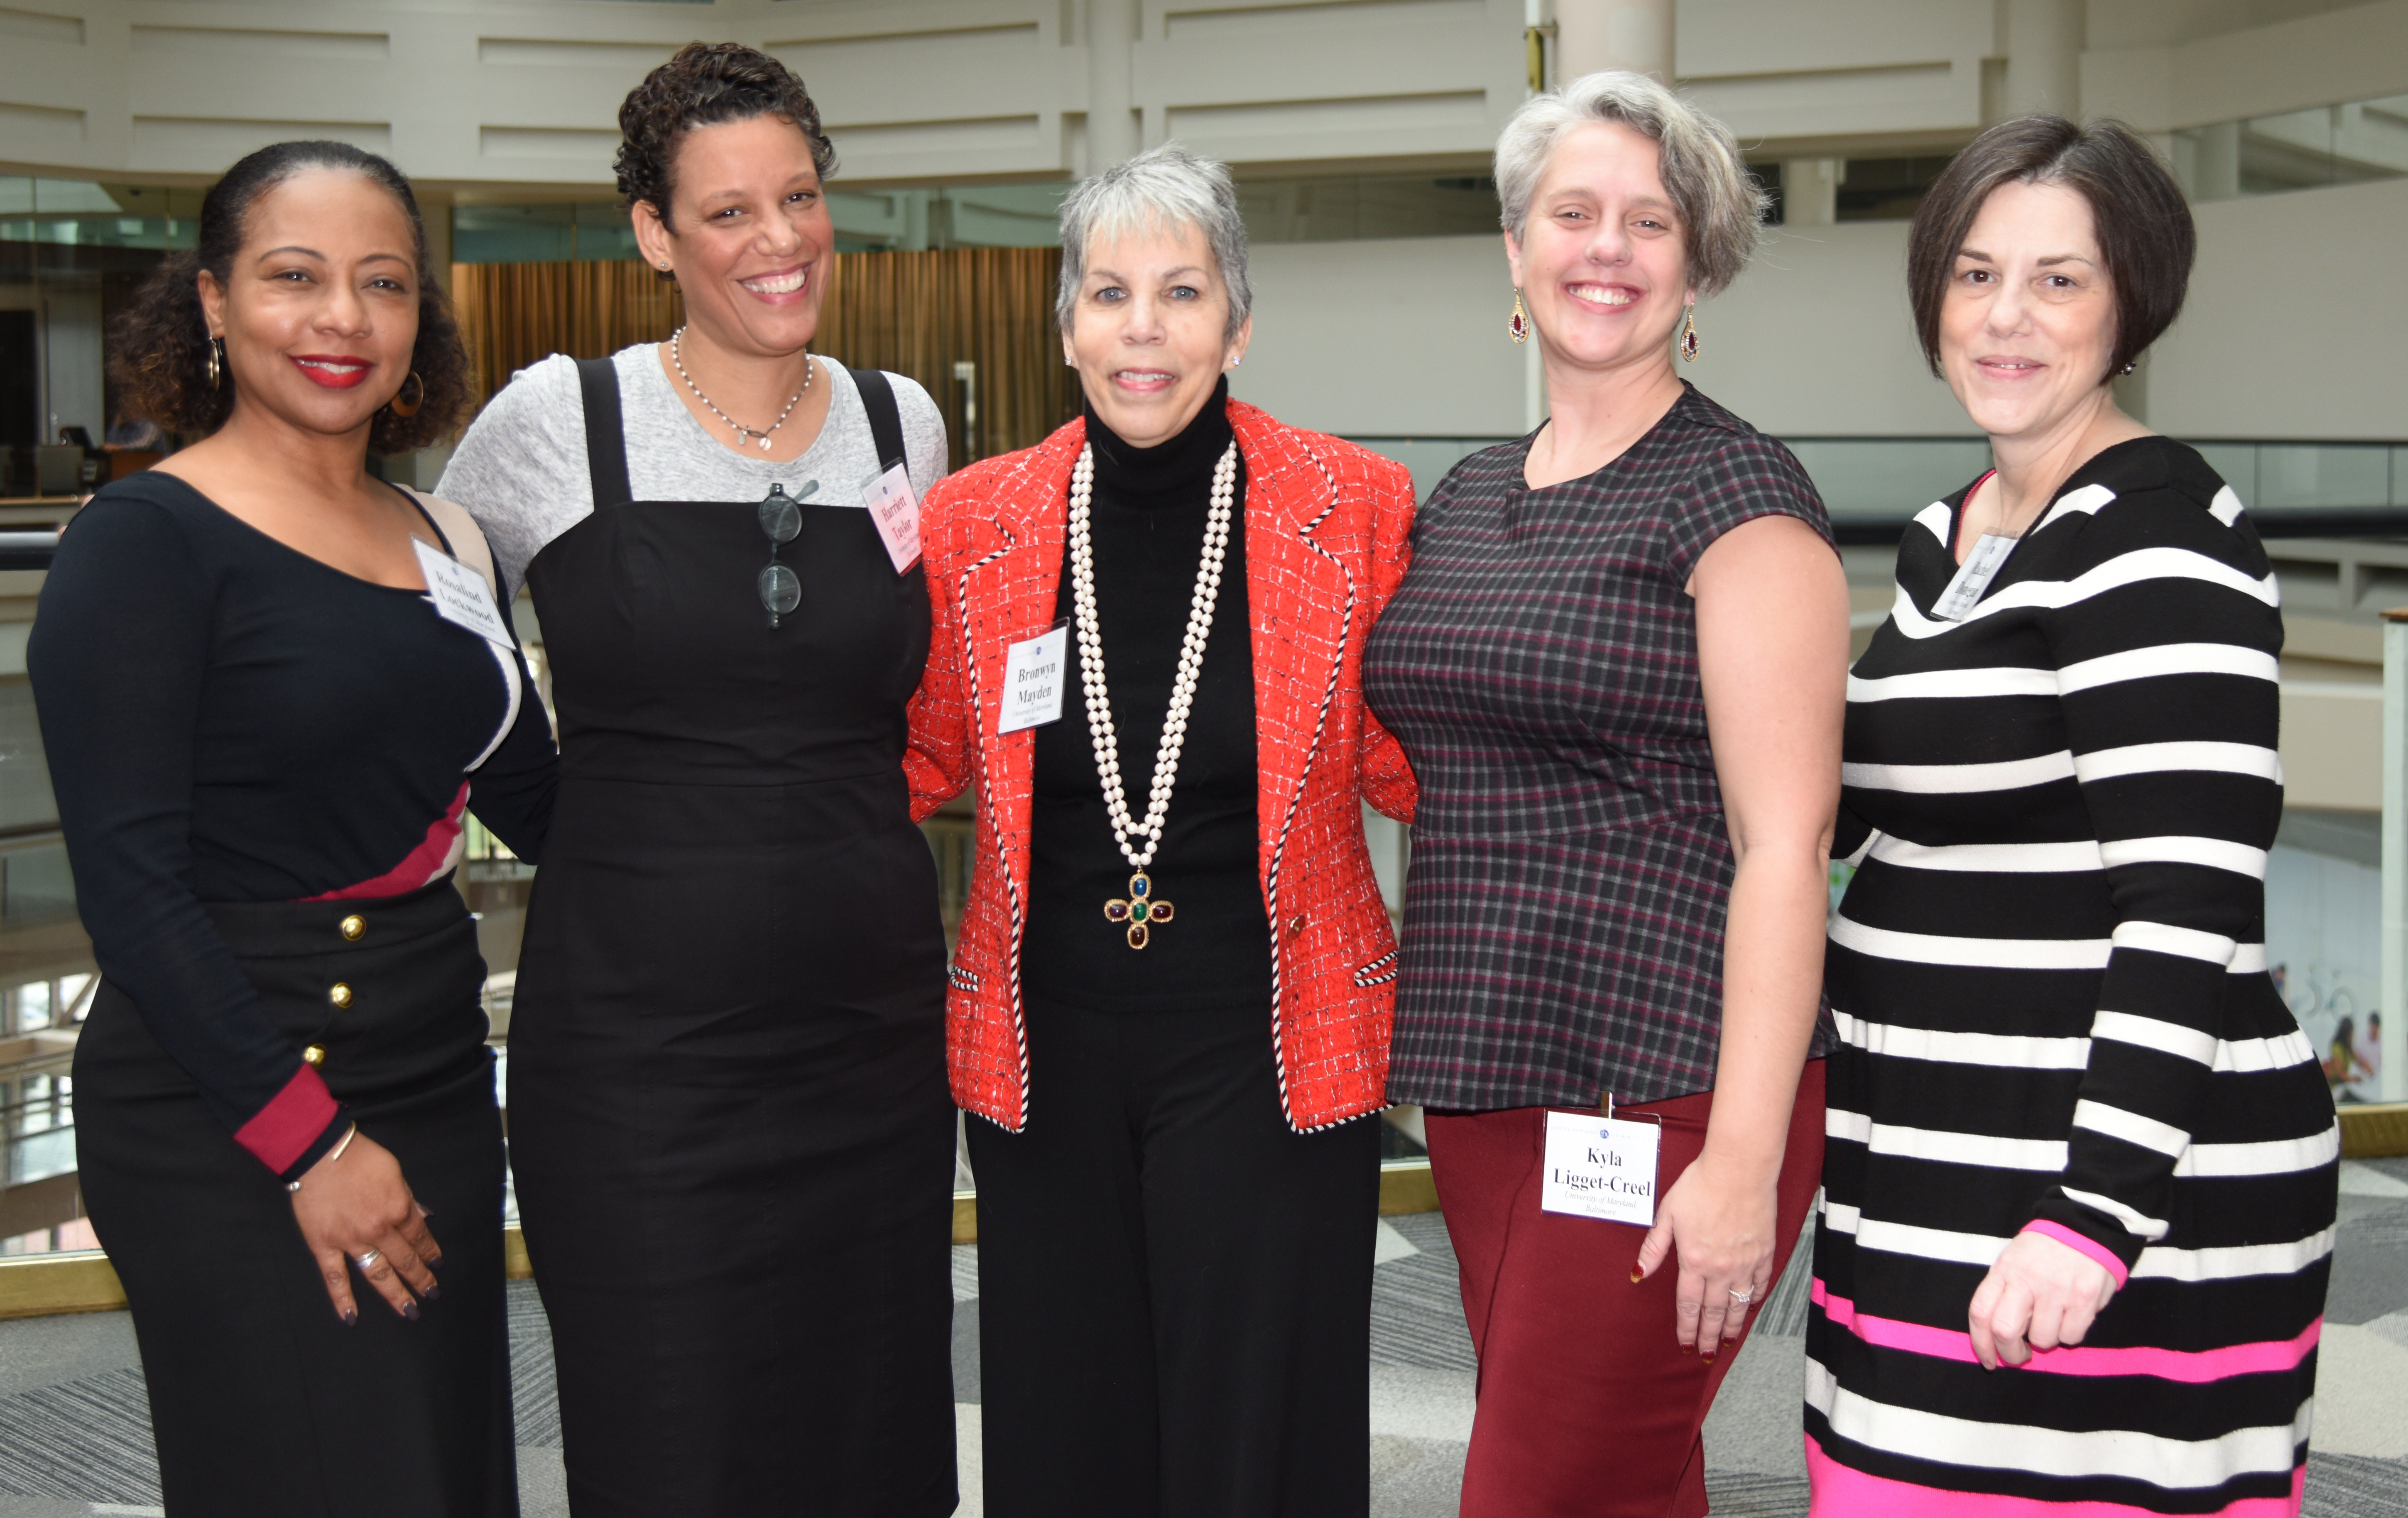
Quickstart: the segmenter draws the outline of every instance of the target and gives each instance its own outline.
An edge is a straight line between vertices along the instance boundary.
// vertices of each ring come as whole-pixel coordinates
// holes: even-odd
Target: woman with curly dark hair
[[[943,1068],[944,952],[932,856],[911,821],[902,766],[909,705],[929,651],[929,595],[904,527],[943,467],[938,410],[917,385],[810,354],[835,239],[821,187],[834,156],[800,79],[752,49],[695,44],[652,73],[624,103],[618,176],[644,256],[681,285],[688,322],[672,338],[583,363],[554,356],[517,376],[468,431],[443,481],[493,535],[507,580],[529,584],[545,631],[565,752],[560,808],[531,907],[513,1008],[511,1143],[522,1218],[553,1333],[570,1501],[579,1516],[786,1512],[930,1518],[954,1509],[949,1260],[953,1113]]]
[[[452,427],[466,405],[465,353],[437,286],[409,184],[387,161],[337,142],[292,142],[262,150],[236,165],[204,200],[197,249],[166,259],[116,332],[119,378],[134,412],[207,439],[99,493],[68,527],[42,595],[29,662],[82,914],[105,978],[75,1055],[82,1194],[135,1314],[167,1507],[179,1515],[508,1515],[518,1511],[503,1285],[503,1149],[475,927],[451,881],[468,809],[525,858],[542,851],[555,777],[550,729],[494,591],[487,547],[465,511],[374,480],[366,454],[423,447]]]

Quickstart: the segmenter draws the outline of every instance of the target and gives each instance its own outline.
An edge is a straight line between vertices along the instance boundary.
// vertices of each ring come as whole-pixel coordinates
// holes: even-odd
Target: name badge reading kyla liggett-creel
[[[507,648],[514,649],[517,642],[510,627],[502,620],[491,589],[480,575],[421,539],[411,539],[427,586],[427,597],[440,617]]]
[[[1655,1123],[1605,1118],[1596,1112],[1548,1111],[1541,1194],[1541,1210],[1650,1227],[1655,1217],[1660,1126]]]
[[[997,734],[1006,734],[1060,720],[1067,677],[1068,623],[1064,623],[1037,637],[1009,646]]]

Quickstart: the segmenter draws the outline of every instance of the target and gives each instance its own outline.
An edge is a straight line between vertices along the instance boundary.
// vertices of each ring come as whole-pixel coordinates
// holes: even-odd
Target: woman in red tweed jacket
[[[1227,399],[1226,380],[1250,337],[1243,227],[1226,169],[1169,145],[1081,184],[1065,204],[1060,323],[1087,411],[1035,448],[970,466],[930,492],[923,541],[936,630],[906,764],[922,813],[968,787],[978,796],[975,875],[951,976],[948,1050],[979,1188],[983,1467],[987,1512],[1053,1518],[1365,1513],[1368,1497],[1368,1320],[1377,1192],[1377,1123],[1388,1048],[1397,949],[1362,835],[1362,802],[1409,821],[1414,782],[1399,747],[1362,708],[1358,674],[1365,636],[1404,574],[1413,495],[1401,466]]]

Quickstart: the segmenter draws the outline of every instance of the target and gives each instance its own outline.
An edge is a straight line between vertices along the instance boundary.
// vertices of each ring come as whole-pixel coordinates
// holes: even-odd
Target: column
[[[1599,70],[1616,68],[1646,74],[1669,84],[1673,80],[1674,7],[1670,0],[1557,0],[1555,7],[1558,30],[1554,77],[1558,85]]]
[[[1086,121],[1087,173],[1096,173],[1123,162],[1136,153],[1140,145],[1132,80],[1133,50],[1140,33],[1140,0],[1088,0],[1086,38],[1089,59],[1089,107]]]
[[[1844,160],[1834,158],[1784,159],[1782,163],[1784,224],[1791,227],[1836,224],[1836,191],[1844,179]]]
[[[2004,0],[2007,59],[2004,105],[2009,117],[2046,111],[2079,121],[2080,58],[2084,44],[2084,0]]]
[[[2380,1098],[2386,1102],[2408,1101],[2408,1013],[2401,1010],[2408,998],[2408,609],[2392,609],[2382,613],[2384,662],[2380,904],[2379,931],[2380,959],[2378,1003],[2386,1021],[2380,1051]]]

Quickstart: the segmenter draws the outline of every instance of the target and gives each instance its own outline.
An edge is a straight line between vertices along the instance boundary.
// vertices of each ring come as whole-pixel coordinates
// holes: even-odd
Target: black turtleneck
[[[1022,962],[1024,986],[1038,996],[1096,1010],[1268,1009],[1271,995],[1270,938],[1257,867],[1257,766],[1241,466],[1223,576],[1161,845],[1149,868],[1155,897],[1174,904],[1174,919],[1154,928],[1144,951],[1128,949],[1125,928],[1105,920],[1104,902],[1127,895],[1130,869],[1111,835],[1086,718],[1074,633],[1062,720],[1037,729],[1029,906]],[[1213,469],[1232,440],[1225,380],[1183,432],[1150,450],[1127,445],[1087,409],[1085,431],[1096,455],[1090,520],[1096,600],[1124,787],[1134,822],[1142,819],[1202,549]],[[1055,616],[1071,620],[1075,608],[1066,551]]]

